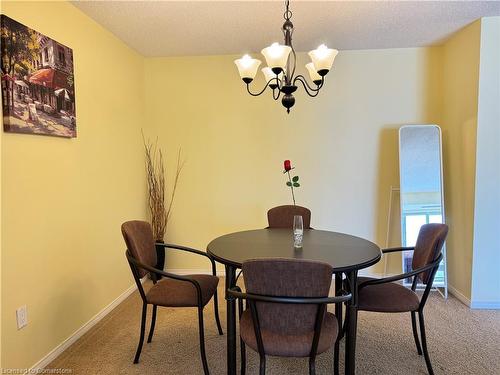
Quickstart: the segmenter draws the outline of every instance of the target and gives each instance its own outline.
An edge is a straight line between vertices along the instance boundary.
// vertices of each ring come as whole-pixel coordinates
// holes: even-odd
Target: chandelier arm
[[[247,91],[251,96],[259,96],[264,93],[264,92],[267,88],[274,80],[278,80],[277,78],[273,78],[269,80],[261,91],[257,93],[252,93],[250,90],[250,83],[246,83]]]
[[[294,77],[296,68],[296,53],[292,45],[289,47],[291,47],[293,56],[293,68],[290,77],[290,82],[295,81]]]
[[[280,87],[276,87],[278,88],[274,89],[272,95],[273,93],[273,98],[274,100],[278,100],[281,94],[281,90]],[[275,91],[277,91],[277,95],[276,96]]]
[[[284,80],[282,80],[278,79],[278,89],[281,90],[281,88],[282,88],[284,84]]]
[[[283,85],[283,80],[278,79],[277,94],[276,96],[274,93],[275,90],[273,90],[273,98],[274,100],[278,100],[280,97],[282,92],[281,90],[284,84]]]
[[[322,78],[322,80],[320,84],[315,88],[308,84],[307,79],[302,75],[298,75],[294,78],[293,83],[294,85],[296,82],[297,81],[301,81],[304,86],[307,86],[307,89],[314,92],[319,91],[322,87],[324,82],[324,78]]]
[[[306,79],[301,75],[298,75],[294,80],[294,86],[296,82],[297,81],[301,82],[307,94],[311,97],[316,97],[322,87],[324,82],[324,78],[322,78],[321,84],[316,87],[318,88],[313,88],[308,84]]]

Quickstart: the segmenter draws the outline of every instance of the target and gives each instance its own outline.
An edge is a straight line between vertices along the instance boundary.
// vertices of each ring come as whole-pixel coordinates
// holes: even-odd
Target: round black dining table
[[[346,234],[314,229],[304,230],[303,245],[299,250],[293,247],[292,229],[280,229],[268,228],[262,229],[236,232],[219,237],[210,242],[207,247],[207,253],[220,263],[225,264],[226,278],[226,290],[235,286],[236,282],[236,269],[241,268],[244,261],[257,258],[284,258],[312,260],[326,262],[332,266],[335,277],[335,287],[336,293],[340,291],[343,273],[351,286],[352,298],[347,306],[347,313],[349,317],[347,320],[345,362],[345,374],[355,374],[355,351],[356,343],[358,295],[357,286],[357,274],[359,270],[370,266],[378,262],[381,257],[380,248],[375,244],[362,238]],[[226,292],[227,314],[227,374],[236,375],[236,308],[234,299],[229,297]],[[342,323],[342,310],[340,306],[336,306],[336,314],[340,324]]]

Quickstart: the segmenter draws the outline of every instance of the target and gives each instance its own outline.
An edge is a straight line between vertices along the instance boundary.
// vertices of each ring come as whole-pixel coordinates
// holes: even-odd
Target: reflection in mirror
[[[441,131],[439,127],[434,125],[409,125],[401,127],[399,132],[400,184],[402,245],[406,247],[414,246],[421,226],[427,223],[444,223],[444,212],[442,174]],[[446,255],[439,268],[434,281],[434,287],[443,287],[447,295],[446,264]],[[412,251],[403,253],[403,272],[411,272]],[[405,280],[405,284],[411,283],[411,280]]]

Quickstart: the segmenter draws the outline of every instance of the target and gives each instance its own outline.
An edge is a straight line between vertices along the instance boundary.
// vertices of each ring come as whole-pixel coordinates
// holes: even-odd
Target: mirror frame
[[[401,234],[401,240],[403,241],[404,236],[403,231],[404,230],[403,223],[403,198],[402,179],[401,140],[402,130],[409,128],[424,128],[433,127],[437,129],[439,137],[439,150],[440,166],[441,206],[442,222],[446,223],[444,192],[443,163],[442,138],[442,132],[440,127],[435,124],[417,124],[413,125],[404,125],[399,128],[398,135],[399,178],[400,190],[400,212]],[[443,258],[442,263],[444,266],[444,274],[443,283],[433,283],[433,287],[438,288],[443,288],[444,290],[443,296],[447,299],[448,293],[447,260],[446,247],[446,243],[443,247]],[[404,273],[405,271],[405,252],[402,252],[402,267]],[[411,286],[411,283],[408,283],[407,280],[403,280],[403,285],[407,286]],[[423,284],[418,284],[418,289],[423,288]]]

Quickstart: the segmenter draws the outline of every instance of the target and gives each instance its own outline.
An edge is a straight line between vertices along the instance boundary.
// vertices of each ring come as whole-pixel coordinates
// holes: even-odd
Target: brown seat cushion
[[[170,307],[194,307],[198,306],[197,294],[195,286],[189,282],[165,278],[164,278],[152,287],[146,294],[147,302],[156,305]],[[208,275],[188,275],[187,277],[194,279],[199,283],[202,291],[202,300],[203,306],[209,302],[216,290],[219,280],[216,276]]]
[[[359,290],[359,310],[378,312],[407,312],[417,310],[419,306],[419,299],[416,293],[409,289],[397,283],[386,283],[364,287]],[[363,282],[369,280],[373,280],[372,278],[360,277],[358,279],[358,285]]]
[[[285,334],[281,334],[270,329],[263,329],[261,326],[261,332],[265,353],[269,355],[289,357],[306,357],[310,355],[314,331],[304,332],[295,335]],[[336,339],[338,332],[338,326],[336,318],[332,313],[326,312],[324,318],[323,324],[317,350],[317,354],[323,353],[333,345]],[[256,351],[258,350],[251,314],[250,310],[246,310],[242,315],[240,322],[240,333],[241,337],[246,344]]]

